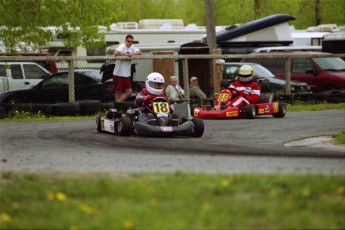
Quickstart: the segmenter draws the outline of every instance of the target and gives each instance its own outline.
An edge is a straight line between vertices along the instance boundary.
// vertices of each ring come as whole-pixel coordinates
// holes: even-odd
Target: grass
[[[245,174],[219,175],[184,173],[179,172],[163,174],[154,173],[148,174],[92,174],[88,175],[72,174],[40,174],[12,172],[1,172],[0,177],[0,229],[123,229],[127,230],[136,229],[345,229],[345,176],[337,176],[285,174],[269,175],[249,175]],[[0,121],[9,122],[55,121],[79,119],[94,119],[96,116],[70,117],[45,117],[41,114],[32,114],[16,112],[10,117]],[[287,105],[288,112],[324,110],[329,109],[345,109],[345,104],[310,104],[296,103]],[[345,131],[333,135],[338,143],[345,144]]]
[[[249,229],[253,228],[270,229],[343,229],[345,225],[345,178],[340,176],[274,175],[226,175],[186,174],[177,172],[172,174],[153,174],[84,175],[62,176],[9,173],[2,173],[0,194],[1,206],[1,229],[230,229]]]
[[[313,111],[317,111],[335,109],[345,109],[345,103],[339,103],[335,104],[327,103],[309,103],[298,102],[291,104],[287,104],[287,111],[290,112],[294,112]]]

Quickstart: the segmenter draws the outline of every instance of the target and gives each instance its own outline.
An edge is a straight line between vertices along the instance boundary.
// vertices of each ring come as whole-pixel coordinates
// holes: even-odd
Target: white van
[[[38,64],[33,62],[0,62],[0,93],[3,93],[9,91],[21,89],[28,89],[37,84],[47,76],[52,74],[50,72]]]

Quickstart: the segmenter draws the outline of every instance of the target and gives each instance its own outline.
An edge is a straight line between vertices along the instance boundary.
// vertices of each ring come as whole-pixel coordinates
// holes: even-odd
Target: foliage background
[[[104,46],[104,36],[98,33],[97,25],[109,26],[115,22],[133,21],[137,22],[142,19],[183,19],[186,25],[192,23],[203,26],[205,22],[205,0],[90,0],[0,0],[0,41],[11,51],[15,50],[16,46],[23,50],[28,45],[41,45],[52,39],[53,32],[44,28],[49,26],[58,28],[61,33],[66,35],[65,46],[70,47],[84,46],[88,48]],[[240,1],[234,0],[214,0],[214,12],[216,20],[215,25],[228,25],[241,24],[259,18],[274,14],[289,14],[297,18],[289,23],[297,29],[302,29],[320,24],[330,24],[345,25],[345,0],[244,0]],[[79,27],[79,29],[69,29]]]

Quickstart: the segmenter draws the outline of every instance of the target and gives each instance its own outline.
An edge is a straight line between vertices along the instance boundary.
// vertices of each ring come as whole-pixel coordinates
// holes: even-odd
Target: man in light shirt
[[[123,102],[127,100],[131,96],[132,92],[131,75],[131,59],[123,59],[121,60],[116,60],[115,67],[113,73],[113,83],[115,94],[115,102]],[[127,35],[124,43],[118,46],[114,53],[115,56],[126,56],[130,58],[135,55],[140,55],[142,54],[141,50],[133,46],[134,37],[131,34]]]

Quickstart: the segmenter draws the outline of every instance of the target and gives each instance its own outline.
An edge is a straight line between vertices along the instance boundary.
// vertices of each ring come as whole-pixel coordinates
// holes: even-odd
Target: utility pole
[[[205,17],[207,34],[207,43],[209,47],[210,51],[210,54],[212,54],[214,49],[218,48],[217,47],[216,40],[215,24],[214,7],[214,0],[205,0],[206,13]]]
[[[214,5],[214,0],[205,0],[205,6],[206,8],[205,17],[207,33],[207,42],[209,49],[210,54],[221,54],[221,50],[217,48],[216,34],[215,30],[216,24],[215,26]],[[222,64],[217,64],[217,60],[216,59],[212,59],[210,63],[210,71],[211,77],[213,84],[213,93],[216,93],[220,91],[220,83],[222,79]]]

